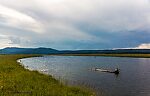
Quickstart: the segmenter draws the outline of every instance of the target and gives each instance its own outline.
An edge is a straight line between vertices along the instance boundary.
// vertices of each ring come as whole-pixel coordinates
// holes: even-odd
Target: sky
[[[125,48],[150,49],[150,0],[0,0],[0,48],[11,47],[46,47],[58,49],[108,49]]]

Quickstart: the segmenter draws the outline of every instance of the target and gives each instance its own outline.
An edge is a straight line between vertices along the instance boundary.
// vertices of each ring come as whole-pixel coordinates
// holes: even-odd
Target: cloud
[[[9,43],[11,42],[8,38],[8,37],[4,35],[0,35],[0,48],[10,47],[14,46],[15,47],[21,47],[17,44],[13,44]]]
[[[8,4],[8,0],[1,0],[2,3],[25,12],[26,13],[33,15],[33,13],[40,19],[48,23],[48,22],[55,21],[63,23],[68,22],[72,24],[81,24],[85,25],[85,24],[92,28],[95,27],[99,29],[100,30],[104,30],[108,32],[115,32],[126,31],[137,30],[142,28],[146,29],[150,23],[150,17],[149,19],[150,13],[150,5],[149,0],[124,0],[126,1],[120,0],[112,0],[114,1],[106,0],[79,0],[57,0],[57,2],[54,0],[49,0],[45,1],[41,0],[29,0],[31,1],[17,0],[9,1],[10,3],[9,2]],[[11,3],[16,1],[18,3],[16,4],[12,4],[14,3]]]
[[[150,49],[150,43],[146,43],[148,44],[141,44],[137,47],[134,49]]]
[[[150,15],[150,4],[148,1],[148,0],[124,0],[126,1],[120,0],[112,0],[114,1],[106,0],[79,0],[81,1],[75,0],[63,0],[63,2],[59,3],[54,3],[50,1],[44,2],[40,0],[37,0],[36,3],[37,6],[40,6],[45,5],[42,7],[40,7],[41,13],[46,14],[49,16],[48,21],[60,20],[60,22],[69,22],[72,24],[78,24],[87,25],[92,28],[95,27],[100,30],[104,30],[108,32],[115,32],[128,31],[142,29],[140,28],[146,29],[150,23],[149,17]]]
[[[2,25],[5,26],[12,27],[25,30],[36,32],[43,32],[44,29],[42,28],[42,24],[41,24],[33,18],[27,15],[13,9],[0,5],[0,23],[2,27]]]
[[[63,48],[59,46],[62,46],[65,50],[65,46],[68,48],[75,48],[79,49],[90,48],[96,49],[101,48],[110,48],[133,47],[145,43],[149,43],[150,29],[149,27],[150,23],[150,4],[149,0],[90,0],[0,0],[0,27],[1,27],[0,31],[2,35],[6,35],[11,38],[7,38],[13,44],[17,44],[21,46],[44,46],[49,47],[53,46],[56,48]],[[147,34],[146,37],[141,34]],[[37,34],[41,32],[43,34]]]

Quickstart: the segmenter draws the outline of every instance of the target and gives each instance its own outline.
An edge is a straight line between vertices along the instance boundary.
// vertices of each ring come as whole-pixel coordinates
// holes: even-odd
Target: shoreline
[[[16,55],[0,55],[0,95],[8,96],[13,95],[20,95],[18,94],[25,95],[38,95],[38,94],[54,96],[63,96],[67,95],[72,96],[95,96],[94,90],[89,90],[88,88],[76,87],[67,86],[63,84],[61,82],[50,75],[45,74],[41,73],[38,71],[34,71],[27,69],[19,62],[17,62],[17,60],[27,58],[36,57],[40,57],[44,55],[27,55],[20,54]],[[114,57],[118,57],[145,58],[150,58],[150,54],[56,54],[58,55],[50,54],[46,56],[50,56],[91,56],[99,56]]]
[[[95,96],[95,93],[92,92],[92,90],[84,89],[80,87],[70,86],[65,85],[63,84],[58,80],[57,80],[50,75],[43,74],[37,71],[31,71],[27,69],[24,68],[17,60],[25,58],[36,57],[43,56],[41,55],[0,55],[0,76],[1,74],[0,83],[0,95],[8,96],[13,95],[30,95],[35,96],[39,95],[54,96],[91,96]]]
[[[136,58],[150,58],[150,54],[52,54],[55,56],[98,56],[111,57],[123,57]],[[50,53],[49,55],[51,55]]]

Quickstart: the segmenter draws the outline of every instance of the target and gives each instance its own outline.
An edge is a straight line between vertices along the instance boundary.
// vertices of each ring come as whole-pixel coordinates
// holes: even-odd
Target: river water
[[[90,88],[96,91],[97,95],[108,96],[150,96],[150,58],[136,58],[116,57],[109,57],[89,56],[45,56],[41,57],[37,57],[21,59],[21,63],[27,68],[31,70],[37,70],[43,73],[53,75],[56,79],[60,80],[65,83],[71,85],[76,85]],[[111,73],[107,73],[95,71],[91,70],[94,68],[111,69],[115,70],[114,69],[118,67],[120,69],[120,73],[121,74],[117,75]]]

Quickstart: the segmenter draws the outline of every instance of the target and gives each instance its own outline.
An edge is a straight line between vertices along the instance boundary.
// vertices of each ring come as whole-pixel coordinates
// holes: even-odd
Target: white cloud
[[[150,14],[150,5],[149,0],[99,0],[55,0],[49,0],[45,1],[41,0],[32,0],[28,1],[20,0],[11,0],[13,1],[7,0],[0,0],[1,4],[8,5],[15,9],[23,11],[28,14],[35,15],[43,21],[48,22],[44,24],[50,25],[49,24],[49,22],[54,21],[60,22],[63,23],[67,22],[74,23],[86,24],[92,27],[94,27],[111,32],[130,31],[137,30],[143,28],[149,28],[148,25],[150,25],[150,18],[149,20]],[[46,18],[42,17],[46,15]],[[15,4],[11,2],[16,2]]]
[[[75,41],[80,42],[86,41],[95,42],[110,42],[100,35],[97,35],[103,30],[105,32],[116,32],[115,35],[118,32],[124,32],[138,30],[150,30],[149,25],[150,27],[150,4],[149,0],[0,0],[0,25],[2,34],[9,35],[14,35],[11,37],[19,38],[24,38],[20,41],[23,46],[22,40],[24,41],[37,42],[42,41],[43,43],[52,41],[55,45],[56,42]],[[82,29],[82,24],[87,30],[90,29],[88,32]],[[16,32],[14,28],[18,28],[20,32]],[[12,28],[10,29],[6,28],[3,26],[8,26]],[[36,34],[30,34],[32,30]],[[35,32],[41,32],[44,34],[38,34]],[[12,41],[18,42],[13,38]],[[94,27],[97,31],[92,30]],[[93,36],[94,31],[96,35]]]
[[[10,47],[14,46],[12,47],[21,47],[17,44],[11,44],[11,42],[8,38],[8,37],[4,35],[0,35],[0,48]]]
[[[134,48],[136,49],[150,49],[150,43],[144,43],[146,44],[142,44],[137,47]]]
[[[149,20],[150,14],[150,5],[149,0],[55,0],[44,0],[46,1],[40,0],[32,0],[28,1],[20,0],[0,0],[1,3],[23,11],[30,14],[31,12],[28,11],[35,11],[32,13],[36,13],[34,15],[40,14],[39,18],[43,21],[49,22],[54,21],[58,21],[62,23],[64,22],[77,23],[81,23],[89,25],[92,27],[94,27],[105,30],[109,32],[114,32],[127,31],[137,30],[141,28],[149,28],[148,25],[150,25],[150,18]],[[46,15],[47,15],[46,18],[42,17]],[[11,2],[16,2],[15,4]]]
[[[17,29],[22,29],[35,32],[43,32],[43,29],[42,24],[41,24],[33,18],[27,15],[13,9],[0,5],[0,24],[5,26],[19,28]]]
[[[50,1],[46,1],[44,2],[41,0],[36,0],[36,7],[39,6],[44,6],[38,8],[43,12],[40,12],[46,14],[49,16],[48,21],[60,20],[60,22],[67,22],[84,24],[91,25],[89,26],[94,27],[105,30],[109,32],[114,32],[127,31],[137,30],[143,28],[148,28],[148,25],[150,25],[150,19],[149,21],[150,13],[150,2],[149,4],[148,0],[112,0],[114,1],[108,0],[64,0],[63,2],[59,3],[54,3]]]

